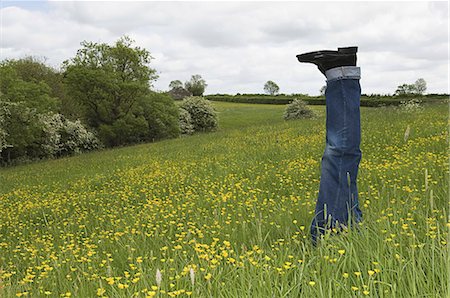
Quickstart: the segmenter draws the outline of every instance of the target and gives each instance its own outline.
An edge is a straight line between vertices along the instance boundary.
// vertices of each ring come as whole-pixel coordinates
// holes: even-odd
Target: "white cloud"
[[[147,48],[155,59],[151,62],[161,75],[155,85],[157,89],[166,90],[171,79],[188,80],[192,74],[201,74],[208,84],[207,93],[261,92],[265,81],[272,80],[278,83],[283,93],[304,93],[317,94],[325,79],[314,65],[301,64],[296,61],[295,54],[321,49],[332,49],[338,46],[359,45],[358,63],[362,68],[363,77],[361,81],[364,93],[392,93],[400,83],[411,83],[421,76],[428,82],[429,92],[448,92],[448,2],[401,2],[397,3],[375,2],[152,2],[62,2],[56,1],[47,3],[37,10],[36,3],[29,7],[6,2],[1,10],[2,20],[2,37],[1,44],[2,58],[11,58],[29,55],[46,56],[52,65],[58,65],[64,60],[73,56],[83,40],[106,42],[110,43],[125,34],[134,38],[139,46]]]

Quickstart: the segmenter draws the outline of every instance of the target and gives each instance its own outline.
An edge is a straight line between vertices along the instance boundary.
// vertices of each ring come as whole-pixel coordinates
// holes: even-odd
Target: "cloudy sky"
[[[305,93],[316,95],[325,83],[323,75],[312,64],[300,64],[295,57],[299,53],[322,49],[334,49],[339,46],[359,46],[358,63],[362,71],[361,85],[364,93],[393,93],[399,84],[412,83],[419,78],[426,79],[429,93],[448,93],[449,72],[448,67],[448,39],[449,27],[448,2],[234,2],[189,2],[111,1],[99,2],[77,1],[14,1],[0,0],[1,32],[0,51],[1,59],[22,57],[29,55],[47,58],[48,64],[58,68],[62,61],[74,56],[82,40],[111,43],[126,34],[135,40],[136,44],[149,50],[154,58],[151,64],[158,72],[160,77],[153,85],[159,90],[167,90],[169,82],[177,79],[184,82],[194,74],[200,74],[208,83],[206,94],[223,93],[262,93],[264,82],[274,80],[280,87],[282,93]]]

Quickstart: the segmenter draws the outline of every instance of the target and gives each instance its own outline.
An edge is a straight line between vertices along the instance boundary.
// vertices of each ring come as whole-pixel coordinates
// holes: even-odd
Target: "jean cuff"
[[[360,67],[352,66],[340,66],[342,67],[338,67],[330,69],[325,72],[325,75],[327,79],[327,81],[330,81],[340,79],[360,79],[361,75]]]

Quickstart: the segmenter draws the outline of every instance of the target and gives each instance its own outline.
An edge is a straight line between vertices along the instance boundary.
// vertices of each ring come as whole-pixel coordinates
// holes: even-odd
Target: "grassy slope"
[[[281,116],[284,107],[276,105],[262,105],[213,102],[214,107],[219,111],[220,127],[217,133],[211,134],[197,134],[187,138],[171,139],[149,144],[145,144],[113,149],[54,160],[47,160],[31,164],[18,166],[4,169],[0,169],[0,192],[6,192],[14,188],[40,184],[52,184],[56,183],[58,187],[82,177],[87,177],[91,178],[98,174],[104,175],[120,168],[126,168],[143,164],[150,157],[177,158],[178,154],[187,155],[191,154],[200,147],[209,142],[221,139],[233,130],[263,125],[274,125],[284,122]]]
[[[184,289],[203,297],[299,297],[352,297],[366,294],[375,297],[393,297],[444,296],[447,288],[447,222],[448,206],[447,105],[432,105],[421,113],[403,114],[391,109],[362,109],[362,160],[359,179],[360,200],[365,216],[364,229],[358,234],[330,238],[318,249],[310,248],[307,232],[317,194],[324,137],[324,107],[312,107],[320,114],[316,120],[282,121],[283,106],[238,104],[213,102],[220,112],[220,128],[217,132],[99,152],[0,170],[0,239],[2,254],[0,270],[19,272],[10,279],[3,278],[5,296],[24,291],[39,292],[37,282],[29,286],[18,285],[16,278],[23,278],[27,267],[37,266],[52,253],[60,258],[52,264],[51,276],[39,283],[56,295],[69,291],[76,296],[93,297],[97,288],[106,288],[106,295],[127,296],[155,284],[154,275],[156,268],[163,270],[165,291]],[[124,271],[136,272],[128,267],[138,255],[144,258],[140,272],[146,278],[135,284],[130,281],[126,290],[105,283],[106,276],[124,276]],[[189,264],[196,264],[197,286],[193,290],[186,277],[175,277]],[[107,252],[115,257],[107,271],[100,264]],[[91,270],[78,260],[81,254],[91,261]],[[174,288],[168,285],[167,276],[173,277]],[[80,251],[67,249],[72,242]],[[207,246],[197,248],[194,240]],[[405,131],[409,125],[409,136],[405,141]],[[210,272],[214,278],[205,281]],[[173,258],[173,263],[161,261]],[[21,256],[14,247],[25,253]],[[219,265],[210,262],[215,258]],[[91,249],[95,255],[86,254]]]

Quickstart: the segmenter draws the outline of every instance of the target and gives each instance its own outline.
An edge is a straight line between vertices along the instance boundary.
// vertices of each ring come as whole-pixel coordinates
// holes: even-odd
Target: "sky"
[[[201,2],[103,1],[99,2],[81,1],[14,1],[0,0],[0,59],[22,58],[31,55],[45,60],[48,64],[58,69],[63,61],[74,57],[83,40],[111,44],[125,34],[134,39],[136,45],[147,49],[153,57],[150,66],[158,71],[159,78],[153,85],[156,90],[167,91],[172,80],[188,81],[193,74],[200,74],[207,84],[206,94],[225,93],[263,93],[263,86],[269,79],[278,84],[281,93],[289,94],[296,93],[318,95],[321,87],[325,85],[325,78],[313,64],[298,63],[296,55],[304,52],[348,46],[358,46],[358,64],[361,68],[362,93],[393,94],[397,86],[405,83],[412,84],[419,78],[424,78],[427,83],[427,93],[449,93],[449,9],[447,1],[433,2],[254,2]]]

